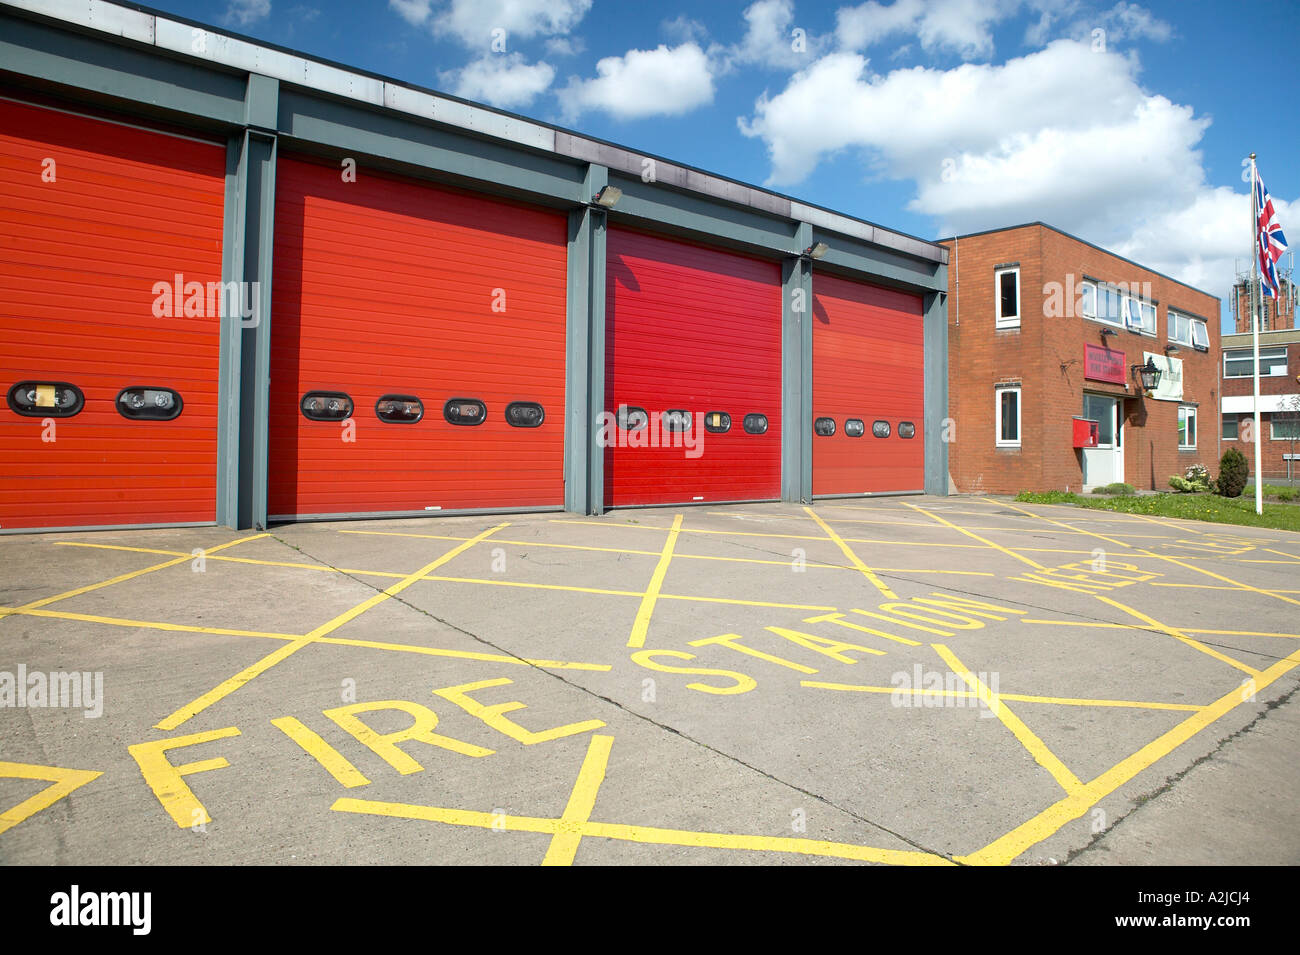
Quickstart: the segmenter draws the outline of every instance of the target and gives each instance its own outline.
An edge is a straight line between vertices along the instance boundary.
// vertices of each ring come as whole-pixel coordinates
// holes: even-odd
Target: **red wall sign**
[[[1085,346],[1085,378],[1119,384],[1125,384],[1124,352],[1089,344]]]

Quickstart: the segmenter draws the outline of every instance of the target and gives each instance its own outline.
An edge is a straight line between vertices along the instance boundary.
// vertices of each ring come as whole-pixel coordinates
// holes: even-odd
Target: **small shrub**
[[[1293,500],[1296,493],[1293,489],[1286,488],[1278,491],[1276,496],[1280,501],[1289,502]]]
[[[1220,463],[1220,470],[1217,482],[1217,493],[1222,496],[1232,498],[1239,497],[1246,484],[1248,473],[1248,467],[1245,457],[1239,449],[1229,448],[1222,456]]]
[[[1188,467],[1185,472],[1184,477],[1193,487],[1196,491],[1206,491],[1210,489],[1212,481],[1207,468],[1202,464],[1196,464]]]
[[[1094,488],[1093,494],[1118,495],[1131,495],[1135,493],[1133,486],[1123,482],[1117,482],[1104,486]]]
[[[1187,479],[1178,475],[1174,475],[1169,478],[1169,486],[1180,493],[1190,493],[1196,489],[1191,482]]]

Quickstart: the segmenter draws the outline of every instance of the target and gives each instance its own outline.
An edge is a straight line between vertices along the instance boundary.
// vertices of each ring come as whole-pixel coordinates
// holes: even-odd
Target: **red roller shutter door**
[[[272,324],[269,514],[277,518],[448,510],[563,506],[567,222],[562,215],[360,170],[356,182],[343,182],[340,167],[281,157],[277,167]],[[303,396],[312,391],[346,394],[354,402],[350,435],[343,421],[309,420],[302,411]],[[418,398],[424,415],[414,423],[386,423],[377,416],[376,403],[387,394]],[[505,421],[506,406],[519,402],[536,403],[545,411],[540,427],[514,427]],[[444,420],[444,405],[453,399],[484,410],[476,425],[457,425]]]
[[[640,439],[651,441],[660,423],[651,420],[640,435],[615,427],[605,454],[605,502],[608,506],[777,499],[780,495],[781,399],[781,289],[779,265],[728,252],[612,227],[608,232],[606,410],[615,414],[620,407],[644,409],[650,417],[677,410],[692,412],[692,442],[702,440],[696,457],[690,456],[681,435],[677,447],[661,446],[674,437],[661,434],[657,446],[635,447]],[[702,425],[710,412],[728,415],[731,423],[726,432],[710,433]],[[764,433],[746,433],[746,415],[762,415],[767,421]]]
[[[834,421],[834,434],[813,433],[813,494],[819,496],[851,495],[872,492],[918,491],[924,488],[924,421],[922,306],[919,296],[817,273],[814,277],[813,372],[813,418]],[[862,422],[862,436],[853,436],[849,421]]]
[[[207,284],[221,281],[225,147],[35,106],[0,100],[0,385],[6,400],[0,408],[0,529],[214,522],[216,501],[219,316],[208,308]],[[120,392],[135,385],[175,391],[181,414],[169,420],[129,418],[118,412]],[[61,405],[69,390],[74,385],[85,399],[80,411],[69,417],[52,417],[49,402]],[[182,300],[178,311],[174,293],[156,294],[157,282],[172,290],[180,277]],[[198,282],[204,294],[186,297],[184,284]]]

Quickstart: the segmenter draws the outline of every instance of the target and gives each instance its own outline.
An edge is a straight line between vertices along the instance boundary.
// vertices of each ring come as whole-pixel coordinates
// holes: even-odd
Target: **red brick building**
[[[1248,273],[1238,275],[1232,291],[1232,314],[1236,333],[1249,333],[1252,327],[1250,322],[1251,306],[1250,290],[1253,284],[1262,332],[1295,328],[1295,304],[1296,288],[1289,269],[1283,268],[1279,276],[1279,294],[1276,299],[1261,294],[1258,277],[1251,281]]]
[[[1300,454],[1300,330],[1288,328],[1278,331],[1260,331],[1261,469],[1266,481],[1280,481],[1300,476],[1300,461],[1286,456]],[[1251,442],[1253,431],[1253,336],[1248,332],[1222,336],[1222,449],[1237,446],[1246,457],[1251,473],[1255,471],[1254,450]]]
[[[950,489],[964,493],[1012,493],[1022,490],[1079,490],[1121,481],[1139,488],[1165,489],[1170,477],[1199,462],[1216,473],[1219,443],[1220,299],[1038,222],[941,240],[950,249],[949,288]],[[1149,361],[1162,372],[1155,391],[1144,393],[1136,372]],[[1094,429],[1086,442],[1077,435]]]

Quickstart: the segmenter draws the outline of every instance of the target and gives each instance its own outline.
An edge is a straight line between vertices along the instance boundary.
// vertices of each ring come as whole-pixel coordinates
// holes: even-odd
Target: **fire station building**
[[[269,521],[551,509],[598,514],[603,508],[947,491],[947,249],[866,221],[600,140],[143,8],[95,0],[0,1],[0,338],[0,531],[199,524],[262,528]]]
[[[1167,489],[1169,477],[1199,462],[1216,472],[1219,440],[1219,299],[1049,226],[1038,222],[943,240],[950,253],[949,286],[950,489],[960,492],[1013,493],[1023,490],[1086,490],[1121,481],[1138,488]]]

